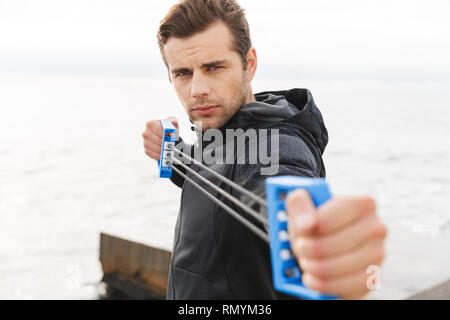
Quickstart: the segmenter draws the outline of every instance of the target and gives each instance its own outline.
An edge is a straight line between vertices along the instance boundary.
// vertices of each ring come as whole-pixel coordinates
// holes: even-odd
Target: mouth
[[[202,106],[198,106],[194,108],[193,107],[193,111],[199,115],[208,115],[214,113],[217,108],[219,108],[219,106],[203,105]]]

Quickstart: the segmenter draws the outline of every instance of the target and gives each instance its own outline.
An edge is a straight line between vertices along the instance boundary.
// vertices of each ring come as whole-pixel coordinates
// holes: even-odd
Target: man
[[[197,129],[197,135],[214,128],[223,133],[230,129],[276,129],[280,148],[271,150],[279,156],[279,166],[275,175],[293,175],[309,177],[325,177],[322,155],[329,138],[320,113],[307,89],[297,89],[253,94],[251,86],[257,67],[257,54],[251,44],[248,24],[243,11],[234,0],[185,0],[174,5],[162,21],[158,33],[158,40],[162,56],[169,73],[169,78],[191,122],[202,125]],[[180,209],[176,226],[167,297],[171,299],[278,299],[290,297],[273,290],[270,264],[270,254],[268,245],[201,193],[190,183],[174,172],[172,181],[182,189]],[[379,266],[384,258],[383,245],[387,230],[376,214],[376,205],[371,197],[355,197],[335,198],[315,209],[307,192],[297,189],[286,198],[286,207],[289,217],[288,229],[292,250],[302,271],[302,282],[313,290],[347,299],[363,298],[369,292],[367,267],[374,265]],[[234,162],[212,164],[210,168],[264,198],[264,181],[267,176],[261,175],[262,164],[238,163],[234,152]],[[146,155],[158,161],[161,150],[162,128],[158,120],[148,121],[143,135]],[[193,170],[263,214],[264,210],[247,198],[223,184],[208,172],[195,165],[189,165]],[[191,172],[183,170],[189,178],[205,187]],[[201,140],[198,147],[204,152],[210,143]],[[262,229],[266,228],[241,211],[240,213]],[[215,145],[215,150],[224,149],[230,141]],[[226,202],[218,193],[208,189],[213,195]],[[275,136],[269,136],[265,142],[270,145]],[[177,119],[169,117],[173,124],[178,127]],[[178,146],[187,148],[180,138]],[[227,204],[239,211],[231,202]]]

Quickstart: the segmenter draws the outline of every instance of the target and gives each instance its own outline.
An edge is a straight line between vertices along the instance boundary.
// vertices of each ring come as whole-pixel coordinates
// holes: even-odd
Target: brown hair
[[[251,45],[249,26],[243,10],[235,0],[181,0],[171,8],[160,24],[157,34],[158,43],[164,63],[167,65],[164,53],[164,46],[170,37],[186,38],[205,30],[212,24],[218,21],[222,21],[229,29],[234,39],[232,45],[232,49],[240,55],[244,70],[247,68],[247,53]]]

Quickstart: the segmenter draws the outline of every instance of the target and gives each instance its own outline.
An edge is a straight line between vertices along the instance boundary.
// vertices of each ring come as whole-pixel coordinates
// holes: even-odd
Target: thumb
[[[168,120],[175,126],[178,131],[179,129],[179,127],[177,118],[171,116],[166,119]]]
[[[309,236],[313,234],[318,224],[318,216],[313,202],[308,192],[304,189],[296,189],[288,194],[285,204],[286,210],[289,218],[288,227],[288,231],[291,238]]]

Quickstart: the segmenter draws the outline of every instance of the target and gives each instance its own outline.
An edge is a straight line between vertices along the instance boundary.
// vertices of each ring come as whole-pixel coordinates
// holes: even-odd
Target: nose
[[[202,99],[209,95],[210,90],[209,87],[207,79],[201,73],[197,72],[196,74],[193,74],[191,84],[191,95],[196,99]]]

